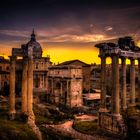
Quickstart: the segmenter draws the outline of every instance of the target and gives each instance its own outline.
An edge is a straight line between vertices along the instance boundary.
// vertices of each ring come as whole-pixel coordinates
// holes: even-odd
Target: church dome
[[[27,49],[28,48],[32,47],[33,49],[33,57],[36,58],[41,58],[42,56],[42,49],[40,44],[36,41],[36,37],[33,29],[33,32],[32,32],[30,41],[26,44]]]

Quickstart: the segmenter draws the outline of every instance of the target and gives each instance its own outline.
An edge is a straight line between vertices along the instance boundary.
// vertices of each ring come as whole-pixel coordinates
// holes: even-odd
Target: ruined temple
[[[101,59],[101,102],[99,112],[99,124],[100,128],[102,128],[108,131],[110,131],[114,133],[119,134],[125,135],[126,133],[126,128],[121,114],[121,110],[125,110],[129,107],[133,107],[140,103],[140,47],[136,46],[132,38],[130,37],[125,37],[119,39],[117,44],[113,43],[104,43],[96,44],[95,48],[96,47],[99,48],[99,56]],[[112,61],[111,68],[112,79],[111,90],[111,103],[110,108],[107,108],[106,103],[106,91],[107,93],[106,84],[107,86],[106,79],[107,79],[106,74],[106,61],[107,57],[110,57]],[[127,98],[126,74],[126,59],[130,59],[130,90],[129,95],[130,93],[130,99],[128,103]],[[136,91],[135,72],[135,60],[139,61],[138,62],[138,100],[136,103],[136,94],[135,89]],[[119,67],[119,59],[121,59],[121,71],[120,73]],[[122,81],[120,84],[120,74],[122,75]]]

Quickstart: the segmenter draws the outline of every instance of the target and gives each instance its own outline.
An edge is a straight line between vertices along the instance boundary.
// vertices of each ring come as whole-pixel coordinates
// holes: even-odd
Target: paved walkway
[[[81,115],[79,116],[75,116],[76,119],[82,121],[95,121],[93,120],[98,119],[98,117],[94,115]]]
[[[56,131],[61,133],[62,134],[70,136],[78,140],[110,140],[106,138],[104,138],[98,135],[94,135],[94,136],[81,133],[72,128],[73,122],[74,121],[68,121],[62,124],[56,125],[43,125],[44,127],[49,128],[56,130]]]

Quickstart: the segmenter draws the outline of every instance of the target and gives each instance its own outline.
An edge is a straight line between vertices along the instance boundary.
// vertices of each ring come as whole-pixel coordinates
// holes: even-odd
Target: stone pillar
[[[52,77],[51,84],[51,88],[52,96],[54,94],[53,85],[53,79]]]
[[[106,112],[107,111],[106,106],[106,57],[105,56],[101,56],[101,102],[99,112]]]
[[[138,59],[138,103],[140,106],[140,59]]]
[[[22,94],[22,109],[21,110],[23,114],[27,114],[27,76],[28,66],[28,62],[27,58],[23,58],[23,66],[22,79],[22,90],[21,88],[22,92],[21,90]]]
[[[135,60],[136,59],[132,58],[129,60],[131,61],[130,70],[130,91],[131,89],[130,96],[130,106],[135,106]]]
[[[66,103],[69,107],[70,105],[70,95],[69,90],[70,92],[69,87],[69,82],[71,81],[67,80],[67,92]]]
[[[111,103],[112,107],[112,111],[113,115],[118,115],[116,116],[120,115],[120,102],[119,87],[119,76],[120,78],[119,73],[119,57],[115,54],[113,54],[112,57],[112,95],[111,99],[112,99]]]
[[[52,76],[51,81],[51,102],[54,103],[55,103],[55,99],[54,90],[54,80]]]
[[[15,117],[16,110],[15,109],[15,75],[16,77],[15,73],[16,59],[17,58],[13,56],[11,57],[10,58],[11,62],[10,63],[10,68],[11,66],[10,71],[10,113],[9,111],[10,119],[12,119],[12,121]]]
[[[27,86],[27,105],[28,117],[28,121],[32,120],[30,121],[32,121],[36,120],[35,119],[33,111],[33,59],[32,58],[28,58],[28,71]]]
[[[63,84],[61,80],[61,82],[60,92],[61,98],[63,95]]]
[[[125,109],[127,108],[127,104],[126,95],[126,58],[122,57],[121,59],[122,63],[122,108]]]

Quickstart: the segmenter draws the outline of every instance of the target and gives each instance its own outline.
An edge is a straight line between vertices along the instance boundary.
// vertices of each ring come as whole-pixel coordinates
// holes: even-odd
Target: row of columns
[[[29,119],[34,119],[33,106],[33,59],[31,58],[23,58],[23,65],[22,82],[22,104],[21,111],[23,114],[27,114],[28,115],[28,119],[31,118]],[[15,113],[16,115],[15,104],[15,81],[16,73],[15,75],[16,63],[16,57],[12,56],[11,58],[11,62],[10,77],[10,113],[11,119],[14,119]]]
[[[111,98],[112,112],[114,114],[119,114],[120,112],[120,102],[119,85],[119,77],[120,79],[119,72],[119,56],[115,54],[114,54],[111,56],[112,60],[112,94]],[[106,56],[101,56],[101,101],[100,112],[104,112],[108,111],[106,109]],[[131,65],[130,66],[130,104],[131,106],[135,106],[135,60],[134,58],[130,58]],[[124,57],[121,58],[122,62],[122,98],[122,108],[125,109],[127,108],[126,89],[126,58]],[[140,98],[140,60],[138,60],[138,77],[139,81],[138,84],[139,100]]]

